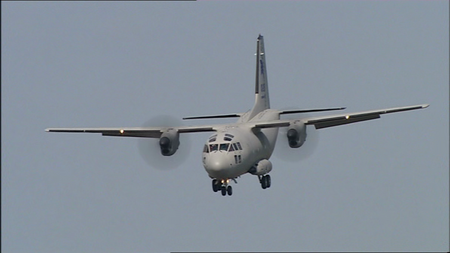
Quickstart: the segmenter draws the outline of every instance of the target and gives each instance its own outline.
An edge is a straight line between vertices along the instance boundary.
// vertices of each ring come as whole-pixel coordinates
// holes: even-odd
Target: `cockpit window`
[[[204,145],[204,149],[203,152],[205,153],[209,153],[209,150],[207,145]]]
[[[229,134],[225,134],[224,139],[224,141],[233,141],[231,140],[235,137],[233,135]]]
[[[218,144],[211,144],[209,145],[210,149],[210,152],[217,151],[218,149]]]
[[[220,144],[220,151],[227,151],[229,146],[229,143],[224,143]]]
[[[236,144],[236,143],[231,144],[233,145],[234,149],[235,150],[239,150]]]
[[[228,145],[231,146],[229,148],[229,152],[234,151],[235,150],[233,145],[232,144]]]
[[[240,142],[237,142],[237,146],[238,146],[241,151],[242,149]]]
[[[213,142],[216,141],[217,134],[214,135],[209,138],[209,142]]]

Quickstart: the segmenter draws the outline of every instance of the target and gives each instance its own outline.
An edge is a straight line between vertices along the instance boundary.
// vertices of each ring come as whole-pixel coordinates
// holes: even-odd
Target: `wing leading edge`
[[[418,105],[402,107],[398,107],[378,110],[367,111],[345,114],[333,115],[316,117],[306,118],[300,120],[306,125],[314,125],[316,129],[319,129],[348,124],[370,120],[376,119],[380,118],[382,114],[393,113],[426,108],[430,105],[426,104],[422,105]],[[279,120],[267,122],[257,123],[252,127],[257,128],[285,127],[298,120]]]

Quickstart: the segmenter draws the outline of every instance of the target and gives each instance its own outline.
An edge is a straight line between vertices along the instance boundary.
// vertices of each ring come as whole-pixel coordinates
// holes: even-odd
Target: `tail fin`
[[[264,40],[262,35],[259,35],[257,40],[256,63],[256,69],[255,92],[255,102],[254,106],[251,111],[249,118],[252,118],[260,112],[270,108],[269,95],[268,84],[267,79],[266,66],[264,46]]]

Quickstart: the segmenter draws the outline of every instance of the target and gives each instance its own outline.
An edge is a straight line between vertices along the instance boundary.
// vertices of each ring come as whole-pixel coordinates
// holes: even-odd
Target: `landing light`
[[[123,128],[122,130],[121,128],[120,133],[123,134],[124,132]]]
[[[349,119],[350,116],[346,115],[348,116],[345,116],[346,119]]]

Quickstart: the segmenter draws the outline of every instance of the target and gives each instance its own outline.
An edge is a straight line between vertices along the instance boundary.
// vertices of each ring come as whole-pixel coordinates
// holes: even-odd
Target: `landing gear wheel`
[[[213,179],[212,182],[212,188],[214,192],[215,192],[219,191],[220,187],[220,185],[219,185],[217,180],[215,179]]]
[[[222,196],[225,196],[227,193],[227,188],[224,186],[222,186],[221,189]]]
[[[264,189],[269,188],[271,185],[271,180],[270,175],[264,175],[266,176],[262,176],[260,180],[261,186]]]
[[[230,186],[227,187],[227,192],[230,197],[232,194],[232,187]]]
[[[263,189],[266,189],[267,187],[266,177],[264,175],[261,179],[261,185]]]

